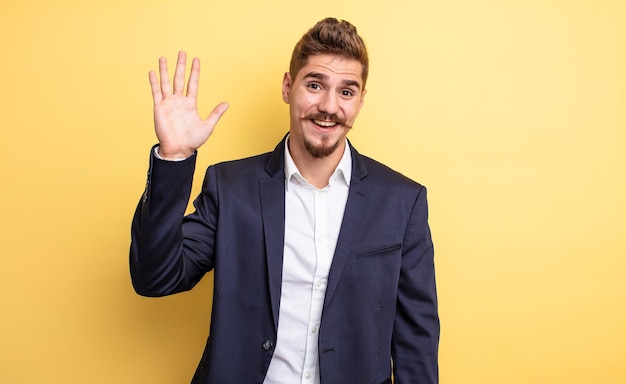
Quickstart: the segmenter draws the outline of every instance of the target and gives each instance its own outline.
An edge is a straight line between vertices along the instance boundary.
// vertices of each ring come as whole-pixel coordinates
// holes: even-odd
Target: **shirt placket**
[[[317,371],[318,357],[316,353],[318,341],[318,334],[327,283],[327,277],[330,266],[329,264],[330,257],[328,247],[328,238],[327,191],[323,190],[318,190],[313,192],[314,196],[314,239],[316,260],[316,264],[313,282],[310,313],[308,323],[308,331],[306,351],[302,380],[302,384],[319,383],[319,378],[316,374]]]

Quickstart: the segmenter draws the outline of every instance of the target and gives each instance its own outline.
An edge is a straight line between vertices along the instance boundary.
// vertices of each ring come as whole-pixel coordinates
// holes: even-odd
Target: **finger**
[[[164,98],[171,95],[171,87],[169,79],[167,64],[166,58],[162,57],[159,60],[159,71],[161,88],[162,98]]]
[[[179,51],[178,57],[177,64],[174,77],[174,94],[179,95],[183,94],[185,76],[186,62],[186,53],[183,51]]]
[[[149,80],[151,88],[153,99],[153,101],[155,105],[161,102],[162,100],[162,96],[157,77],[156,73],[154,71],[150,71],[149,74]]]
[[[195,98],[197,97],[199,80],[200,68],[200,61],[198,58],[194,58],[192,62],[192,66],[187,89],[187,96]]]
[[[229,107],[229,104],[225,102],[222,102],[214,108],[205,121],[205,123],[209,126],[211,130],[217,125],[217,123]]]

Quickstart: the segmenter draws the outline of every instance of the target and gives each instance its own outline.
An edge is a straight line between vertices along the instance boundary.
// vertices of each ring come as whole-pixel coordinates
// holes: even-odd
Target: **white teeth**
[[[314,123],[320,126],[327,127],[332,127],[336,125],[336,122],[330,121],[318,120],[314,120]]]

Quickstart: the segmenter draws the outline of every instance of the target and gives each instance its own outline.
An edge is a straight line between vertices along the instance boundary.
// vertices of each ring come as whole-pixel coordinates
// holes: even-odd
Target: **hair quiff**
[[[358,34],[355,26],[347,21],[334,18],[327,18],[320,21],[301,37],[295,47],[292,54],[289,71],[292,78],[295,78],[300,69],[307,64],[309,56],[327,54],[340,56],[347,59],[354,59],[361,63],[362,67],[362,77],[364,87],[367,79],[369,63],[367,51],[364,41]]]

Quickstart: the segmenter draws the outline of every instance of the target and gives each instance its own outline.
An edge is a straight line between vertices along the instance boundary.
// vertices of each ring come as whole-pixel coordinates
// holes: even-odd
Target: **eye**
[[[308,86],[310,89],[316,90],[320,90],[321,88],[321,86],[319,84],[315,83],[309,83]]]
[[[353,96],[354,94],[354,92],[352,90],[346,89],[340,92],[342,96],[349,97]]]

